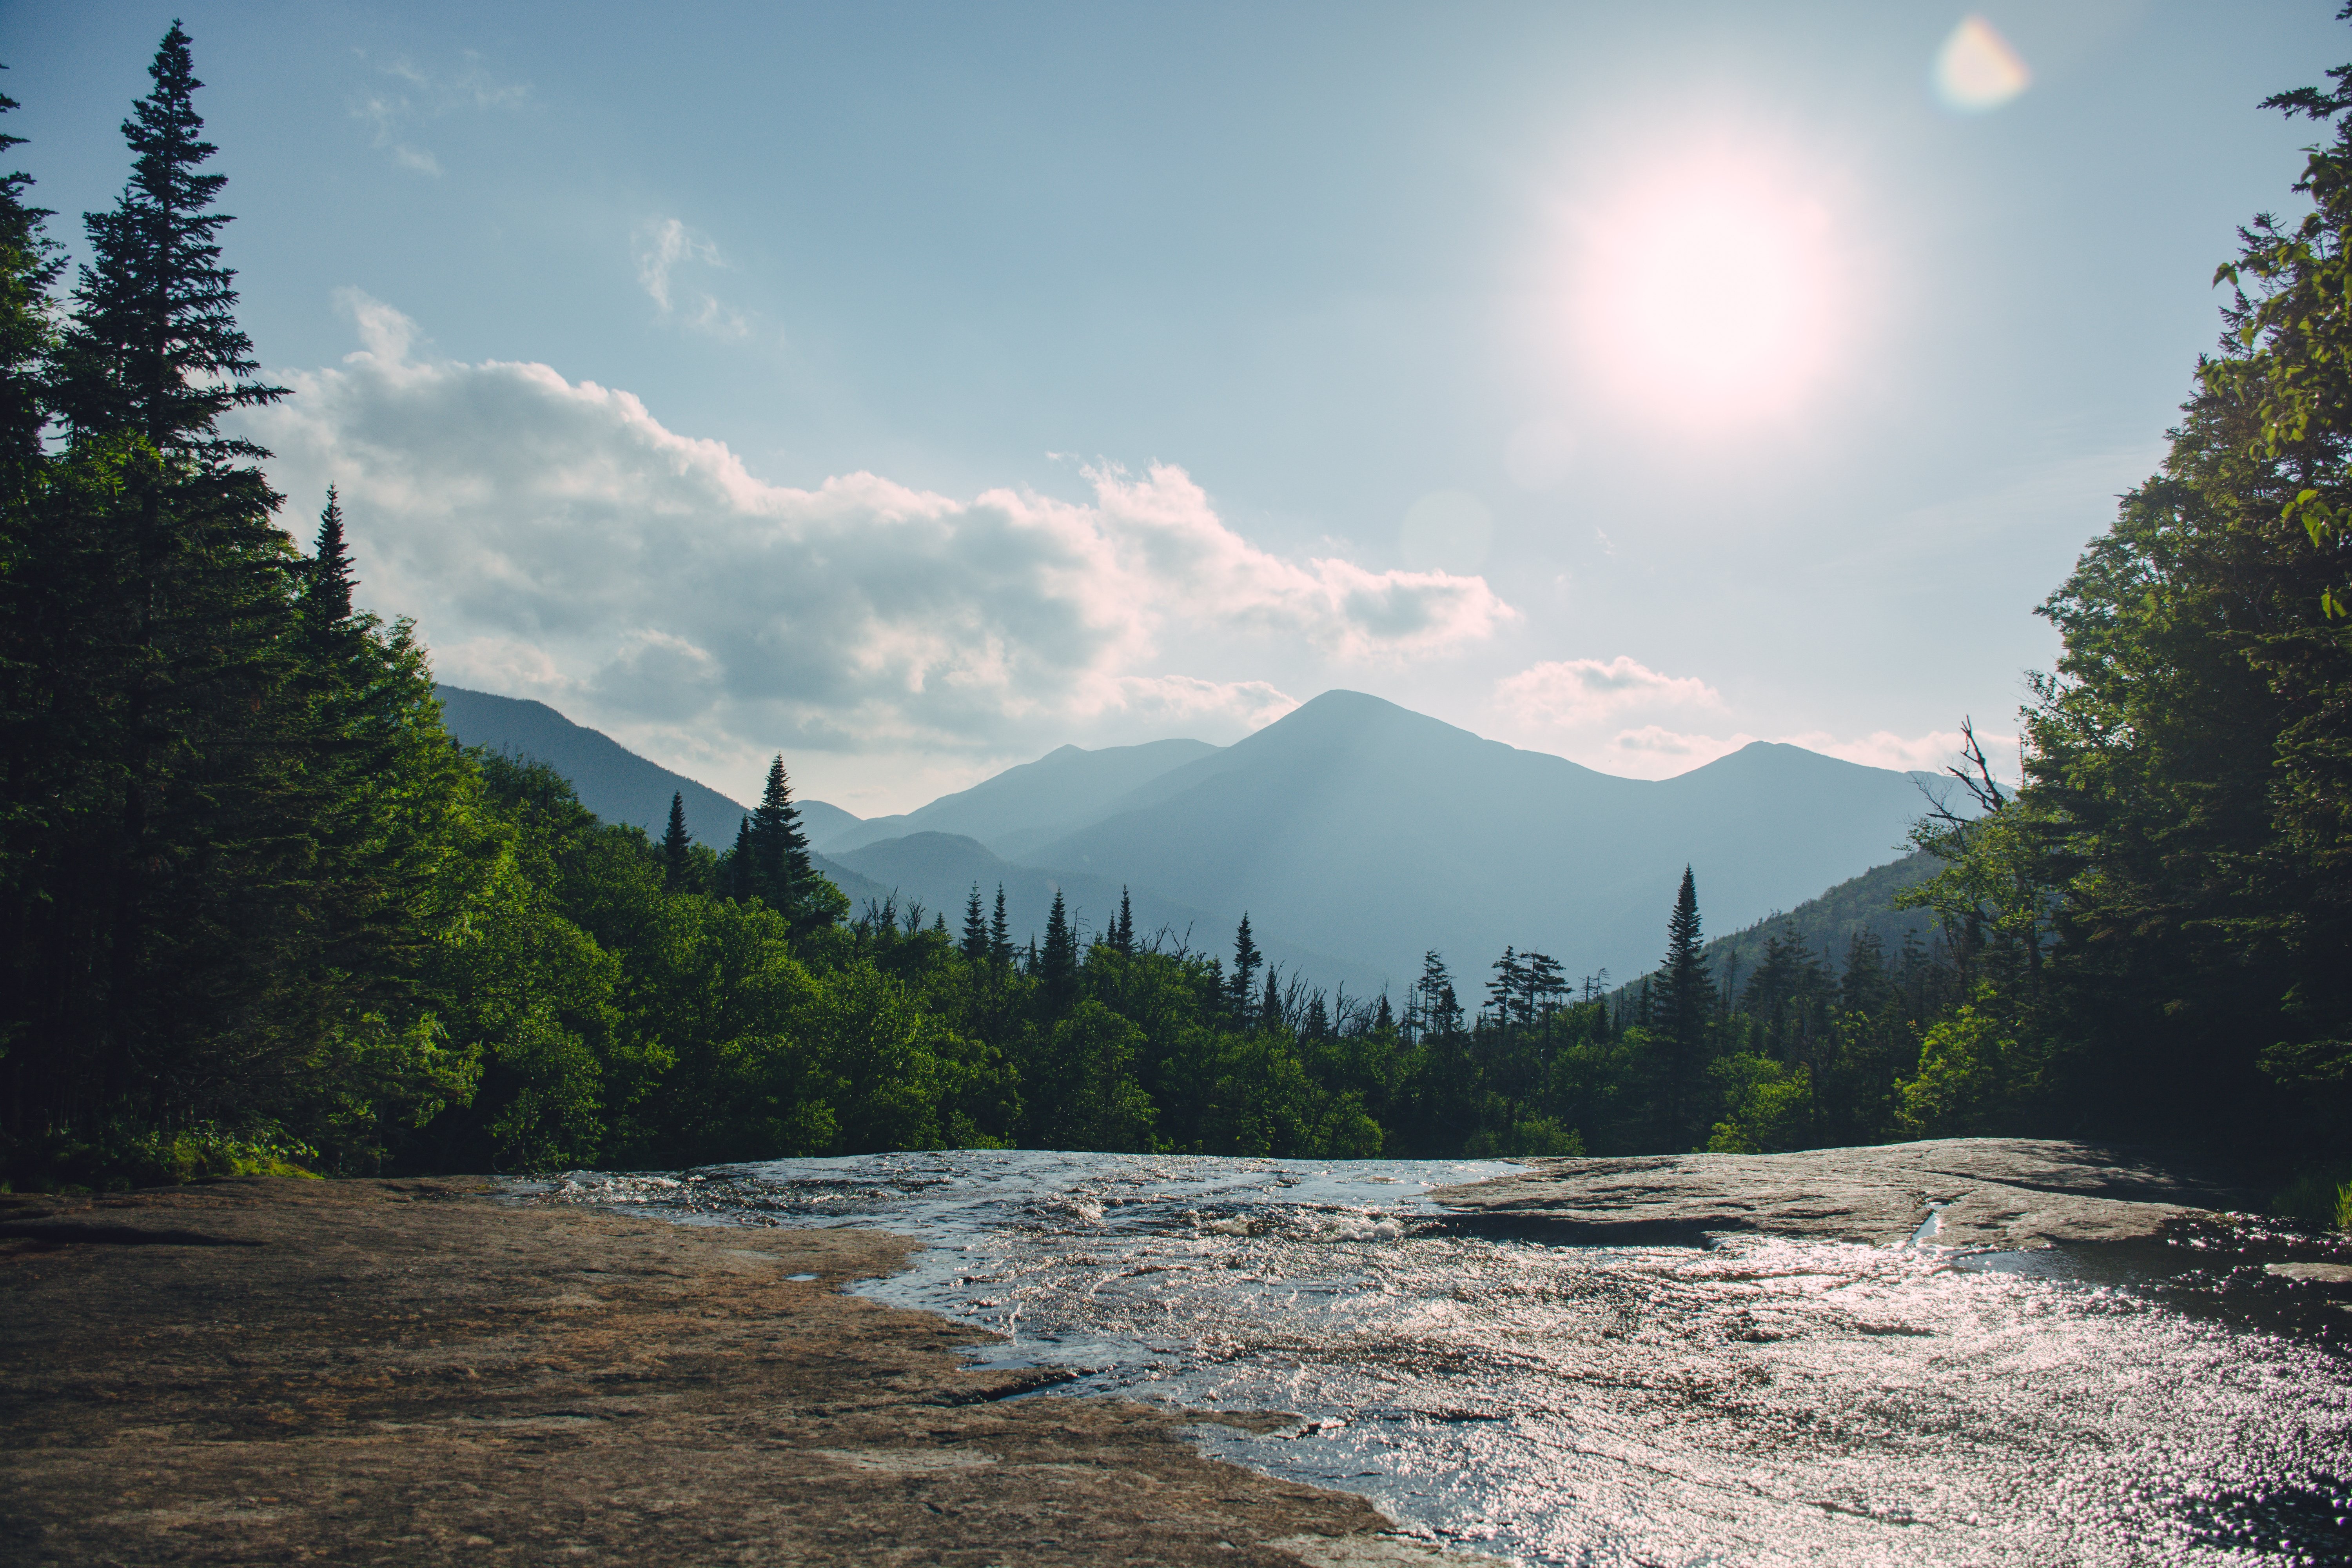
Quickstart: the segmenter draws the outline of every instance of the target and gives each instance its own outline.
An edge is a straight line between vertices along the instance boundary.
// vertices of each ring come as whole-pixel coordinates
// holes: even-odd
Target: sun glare
[[[1579,289],[1585,337],[1597,356],[1603,394],[1632,393],[1675,416],[1712,422],[1769,415],[1789,406],[1824,370],[1841,332],[1845,290],[1829,213],[1780,172],[1758,160],[1721,153],[1687,158],[1636,181],[1591,221],[1587,234],[1587,263]]]

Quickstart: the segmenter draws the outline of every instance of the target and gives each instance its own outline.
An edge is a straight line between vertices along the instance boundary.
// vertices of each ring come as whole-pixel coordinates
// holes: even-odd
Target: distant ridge
[[[1727,963],[1738,962],[1734,984],[1742,985],[1758,966],[1769,940],[1792,941],[1841,973],[1852,941],[1861,935],[1875,936],[1891,960],[1909,936],[1932,948],[1942,941],[1941,922],[1930,910],[1895,908],[1896,895],[1935,875],[1940,864],[1926,853],[1916,852],[1842,882],[1785,911],[1776,911],[1737,931],[1707,941],[1701,951],[1710,975],[1719,985],[1727,976]],[[1658,972],[1653,963],[1644,975],[1612,976],[1614,991],[1630,991]],[[1664,940],[1662,920],[1658,946],[1663,950]]]
[[[1174,739],[1137,745],[1090,750],[1066,744],[1035,762],[1008,769],[976,785],[940,798],[911,813],[856,821],[832,835],[812,835],[819,847],[836,852],[924,831],[964,836],[985,845],[999,855],[1015,856],[1099,819],[1119,800],[1160,775],[1215,752],[1219,749],[1201,741]]]
[[[604,821],[636,826],[656,838],[666,830],[672,793],[681,796],[688,831],[698,840],[722,853],[731,847],[746,807],[703,784],[629,751],[602,732],[575,723],[544,703],[436,684],[446,728],[461,743],[530,757],[556,770],[571,781],[583,805]],[[822,801],[797,801],[812,841],[858,821],[853,815]],[[854,877],[835,880],[857,902],[883,890]]]
[[[1855,764],[1785,744],[1758,742],[1684,774],[1657,782],[1608,775],[1550,754],[1518,750],[1360,692],[1328,691],[1249,737],[1148,780],[1096,821],[1018,857],[1031,865],[1125,880],[1195,909],[1250,910],[1255,929],[1381,969],[1397,984],[1417,971],[1423,949],[1440,950],[1458,973],[1482,971],[1508,945],[1550,952],[1576,973],[1637,973],[1655,963],[1676,882],[1685,863],[1696,869],[1702,910],[1714,925],[1742,926],[1889,860],[1927,805],[1917,775]]]

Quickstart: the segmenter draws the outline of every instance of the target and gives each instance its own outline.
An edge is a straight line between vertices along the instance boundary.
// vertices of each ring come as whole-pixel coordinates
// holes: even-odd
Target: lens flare
[[[2031,85],[2031,70],[2009,42],[1983,17],[1972,15],[1965,18],[1945,40],[1935,59],[1932,75],[1937,95],[1948,107],[1963,113],[1982,113],[2001,107],[2021,95]]]
[[[1587,226],[1587,264],[1580,291],[1588,341],[1598,352],[1609,392],[1668,405],[1677,416],[1720,423],[1727,417],[1768,414],[1786,407],[1823,371],[1844,330],[1843,311],[1852,292],[1828,209],[1783,168],[1738,152],[1717,152],[1666,162],[1633,182]]]

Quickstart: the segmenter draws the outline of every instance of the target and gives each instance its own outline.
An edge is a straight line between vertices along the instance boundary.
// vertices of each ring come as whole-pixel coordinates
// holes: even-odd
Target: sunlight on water
[[[2327,1563],[2352,1560],[2352,1363],[2320,1342],[2179,1310],[2147,1284],[2170,1266],[2048,1253],[1965,1258],[1940,1249],[1759,1240],[1715,1249],[1566,1247],[1464,1233],[1425,1201],[1427,1187],[1501,1173],[1507,1166],[1463,1162],[1316,1163],[1016,1152],[904,1154],[724,1168],[683,1178],[573,1174],[544,1193],[549,1200],[641,1206],[690,1223],[875,1226],[930,1242],[907,1272],[860,1289],[883,1301],[933,1310],[1007,1337],[974,1342],[984,1363],[1068,1368],[1064,1392],[1118,1394],[1197,1410],[1291,1410],[1303,1426],[1272,1437],[1205,1424],[1197,1435],[1211,1451],[1263,1470],[1365,1494],[1406,1525],[1444,1542],[1533,1564]]]

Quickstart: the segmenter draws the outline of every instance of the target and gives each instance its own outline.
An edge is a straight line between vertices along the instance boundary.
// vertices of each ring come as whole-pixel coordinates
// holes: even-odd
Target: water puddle
[[[734,1167],[674,1178],[579,1173],[540,1190],[542,1200],[629,1206],[698,1224],[874,1226],[929,1242],[906,1271],[860,1291],[972,1324],[975,1355],[994,1365],[1051,1370],[1050,1394],[1116,1394],[1202,1412],[1284,1409],[1301,1422],[1270,1436],[1203,1422],[1197,1437],[1211,1451],[1266,1472],[1358,1492],[1429,1539],[1531,1564],[2352,1563],[2352,1358],[2341,1354],[2352,1291],[2309,1269],[2271,1272],[2318,1245],[2286,1235],[2210,1234],[2134,1249],[1967,1255],[1936,1246],[1933,1210],[1906,1247],[1753,1240],[1717,1247],[1575,1247],[1460,1233],[1433,1213],[1425,1191],[1507,1169],[1474,1162],[1286,1162],[1013,1152],[902,1154]]]

